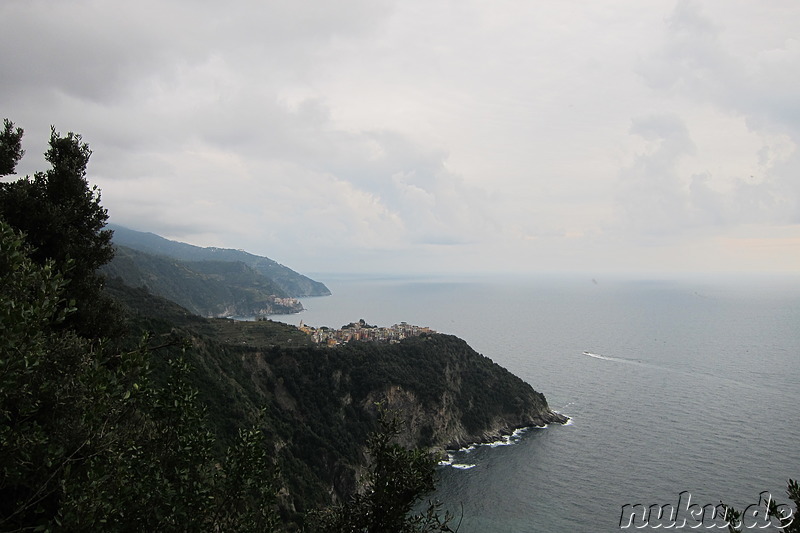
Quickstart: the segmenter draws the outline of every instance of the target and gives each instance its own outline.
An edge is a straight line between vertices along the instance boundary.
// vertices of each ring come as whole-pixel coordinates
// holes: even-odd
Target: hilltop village
[[[340,329],[332,329],[324,326],[319,328],[308,326],[301,322],[297,328],[311,336],[315,343],[333,346],[354,340],[359,341],[366,341],[396,343],[405,338],[424,334],[437,333],[430,328],[412,325],[402,322],[389,327],[380,327],[368,324],[362,319],[344,326]]]

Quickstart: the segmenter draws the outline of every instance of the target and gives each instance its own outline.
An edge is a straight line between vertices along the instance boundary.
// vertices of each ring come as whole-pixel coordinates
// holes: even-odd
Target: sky
[[[43,156],[51,129],[80,133],[93,151],[86,177],[100,188],[111,222],[197,245],[236,248],[264,255],[302,272],[358,273],[713,272],[800,273],[800,4],[795,0],[592,0],[340,0],[336,1],[256,0],[217,2],[206,0],[3,0],[0,4],[0,113],[25,130],[25,157],[16,170],[22,176],[47,168]]]

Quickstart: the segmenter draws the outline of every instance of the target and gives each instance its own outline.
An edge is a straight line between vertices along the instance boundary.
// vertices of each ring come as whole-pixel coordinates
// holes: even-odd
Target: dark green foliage
[[[428,532],[450,532],[448,525],[451,518],[449,514],[439,517],[437,504],[431,503],[426,513],[412,515],[412,509],[423,497],[435,488],[435,460],[428,452],[417,449],[408,449],[395,442],[401,432],[399,419],[394,415],[381,411],[381,429],[371,435],[368,442],[368,454],[370,461],[362,489],[351,495],[345,504],[331,507],[312,514],[310,529],[320,533],[377,533],[390,532],[405,533]]]
[[[82,339],[73,332],[55,327],[72,311],[62,305],[65,281],[48,260],[42,267],[30,258],[31,249],[24,244],[21,236],[0,219],[0,407],[0,531],[32,530],[82,531],[270,531],[275,524],[273,470],[261,429],[240,430],[225,453],[217,455],[217,442],[189,376],[192,370],[182,355],[165,360],[160,380],[150,370],[151,353],[144,344],[129,352],[111,352],[95,339]]]
[[[23,131],[21,128],[14,128],[14,124],[7,119],[4,119],[3,129],[0,133],[0,177],[14,173],[17,164],[24,154],[21,142]]]
[[[116,430],[114,447],[91,459],[85,476],[77,479],[67,487],[64,508],[59,520],[81,530],[96,529],[100,523],[103,530],[173,531],[270,531],[275,526],[273,469],[267,457],[262,432],[256,429],[242,430],[221,458],[216,454],[215,434],[207,424],[204,410],[198,400],[198,391],[188,384],[189,365],[181,358],[169,361],[171,372],[165,386],[140,387],[137,391],[136,422],[121,424]]]
[[[220,481],[216,490],[220,500],[214,502],[212,522],[218,531],[233,532],[260,532],[271,531],[277,527],[277,518],[273,509],[277,489],[274,483],[274,467],[266,451],[266,441],[263,432],[254,428],[239,430],[238,438],[225,454],[224,469],[219,475]]]
[[[120,412],[114,405],[113,399],[122,395],[136,375],[123,376],[131,358],[121,357],[113,363],[120,373],[101,364],[102,357],[89,342],[69,332],[54,329],[70,311],[63,304],[63,291],[66,283],[49,260],[42,267],[30,259],[31,250],[8,225],[0,220],[0,257],[3,263],[0,296],[2,302],[0,352],[0,460],[2,467],[0,486],[0,527],[6,529],[9,524],[45,523],[54,517],[59,507],[62,481],[77,471],[76,465],[104,446],[109,433],[94,434],[90,428],[112,428]]]
[[[77,311],[65,320],[64,325],[85,337],[105,336],[116,334],[120,325],[114,319],[117,314],[112,302],[102,294],[102,280],[95,271],[110,260],[114,252],[111,243],[112,231],[104,229],[108,215],[100,203],[100,194],[96,186],[90,187],[85,176],[91,151],[80,135],[69,133],[63,137],[52,128],[49,148],[44,157],[51,165],[51,169],[13,182],[0,184],[0,216],[13,227],[24,232],[26,242],[32,247],[31,258],[41,266],[50,260],[69,282],[64,289],[65,302],[73,301]]]
[[[263,431],[253,424],[237,427],[227,446],[218,441],[191,379],[193,372],[173,334],[165,339],[166,357],[154,358],[144,342],[125,349],[110,348],[104,337],[121,318],[121,307],[112,305],[95,270],[112,257],[111,232],[103,229],[107,216],[96,188],[90,188],[84,174],[91,151],[78,134],[60,135],[53,130],[46,156],[52,170],[0,186],[0,531],[34,530],[51,531],[269,531],[275,526],[273,469]]]
[[[75,399],[83,395],[85,386],[73,376],[77,370],[85,366],[84,343],[73,335],[52,333],[50,325],[62,321],[66,313],[61,296],[65,283],[50,261],[41,267],[29,259],[30,249],[23,244],[21,236],[0,219],[0,338],[0,528],[9,520],[16,520],[48,506],[57,487],[51,479],[51,472],[66,469],[70,458],[82,447],[81,431],[66,420],[80,415]],[[53,439],[54,431],[60,435]]]

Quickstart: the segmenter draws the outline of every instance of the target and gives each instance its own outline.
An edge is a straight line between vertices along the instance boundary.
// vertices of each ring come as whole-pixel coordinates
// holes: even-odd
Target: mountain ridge
[[[108,223],[107,228],[115,231],[111,241],[116,245],[120,245],[150,254],[170,257],[177,260],[194,262],[207,261],[241,262],[267,277],[283,290],[286,296],[294,298],[331,295],[330,291],[323,283],[316,281],[285,266],[270,258],[235,249],[214,247],[202,247],[168,239],[151,232],[138,231],[121,225]]]
[[[243,316],[259,316],[296,313],[303,310],[302,304],[296,298],[288,297],[284,291],[268,278],[241,262],[215,261],[181,261],[164,256],[150,254],[117,244],[114,260],[100,268],[107,278],[118,278],[131,287],[143,287],[152,293],[170,300],[201,316],[210,317]]]

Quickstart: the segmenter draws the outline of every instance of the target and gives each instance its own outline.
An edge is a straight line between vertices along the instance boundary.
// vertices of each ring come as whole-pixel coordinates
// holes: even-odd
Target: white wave
[[[566,423],[562,424],[565,426],[570,426],[574,425],[574,419],[573,417],[569,417]]]
[[[514,431],[511,436],[513,439],[517,439],[521,438],[522,435],[530,429],[530,427],[524,427],[514,430]],[[546,423],[543,427],[542,425],[541,428],[545,428],[547,427]]]
[[[477,465],[473,464],[452,464],[451,466],[454,468],[464,470],[473,468]]]
[[[516,441],[512,441],[510,434],[502,437],[499,440],[483,444],[484,445],[490,447],[507,446],[512,444]]]
[[[448,452],[446,458],[438,462],[438,465],[443,466],[448,466],[453,464],[454,458],[453,454],[449,453]]]
[[[539,426],[525,427],[514,430],[512,433],[513,434],[502,436],[499,440],[487,443],[482,444],[482,446],[496,447],[501,446],[506,446],[514,444],[518,442],[522,437],[522,435],[532,428],[537,429],[543,429],[547,427],[547,423],[543,426]]]
[[[529,426],[520,428],[515,430],[509,435],[505,435],[494,441],[474,444],[454,450],[454,453],[469,453],[481,446],[491,447],[506,446],[517,443],[528,430],[535,429],[544,429],[548,427],[548,423],[542,426]]]

